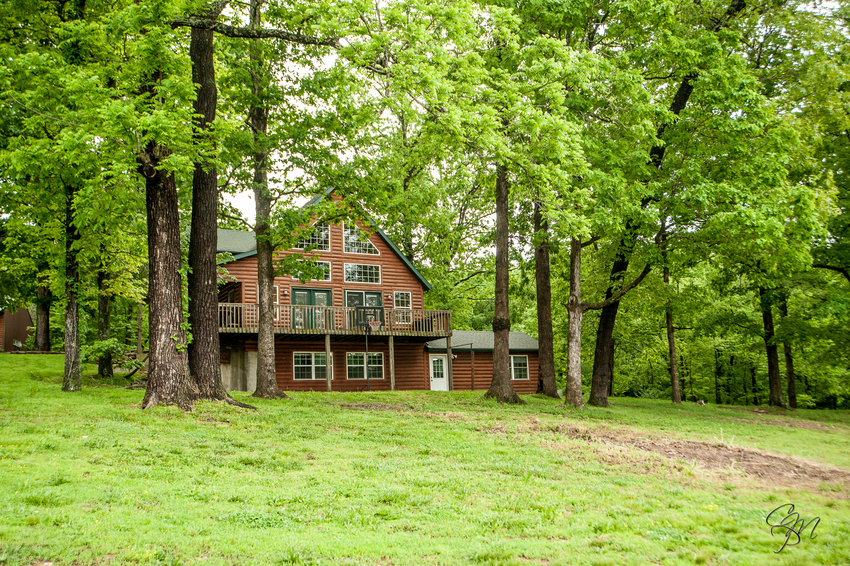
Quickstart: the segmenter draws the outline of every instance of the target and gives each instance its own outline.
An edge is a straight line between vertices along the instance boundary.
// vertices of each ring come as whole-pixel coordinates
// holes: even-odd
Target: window
[[[412,322],[412,318],[410,309],[412,308],[412,300],[410,292],[394,292],[394,309],[407,309],[407,311],[401,310],[403,311],[395,310],[395,322],[402,324],[409,324]]]
[[[312,250],[330,251],[329,236],[330,231],[328,225],[318,224],[319,223],[313,225],[313,232],[306,238],[298,243],[296,247],[303,249],[310,247]]]
[[[344,277],[345,282],[364,283],[375,283],[380,284],[381,280],[381,269],[379,265],[351,264],[345,264],[344,269],[345,274]]]
[[[365,379],[366,371],[368,370],[369,379],[383,379],[384,375],[383,358],[383,353],[368,353],[368,368],[365,363],[366,353],[347,353],[347,379],[354,380]]]
[[[293,363],[294,369],[293,376],[295,380],[326,380],[327,375],[326,354],[323,352],[295,352],[293,355]],[[333,358],[331,355],[331,369],[333,366]],[[331,373],[331,380],[333,378],[332,371]]]
[[[511,356],[511,371],[513,380],[529,380],[528,358],[527,356]]]
[[[441,379],[445,378],[444,366],[445,364],[445,357],[434,357],[431,359],[432,369],[432,379]]]
[[[344,239],[344,252],[349,253],[376,255],[380,254],[377,248],[364,236],[362,231],[355,225],[346,224],[343,231]]]
[[[321,275],[317,278],[310,278],[308,274],[303,277],[303,281],[331,281],[331,263],[323,261],[304,260],[304,263],[308,263],[321,269]],[[293,279],[302,280],[302,274],[296,269],[294,274],[293,272]]]

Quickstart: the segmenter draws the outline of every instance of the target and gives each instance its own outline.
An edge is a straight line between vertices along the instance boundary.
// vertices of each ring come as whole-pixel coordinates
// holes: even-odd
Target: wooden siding
[[[13,341],[17,340],[22,343],[26,342],[30,334],[29,328],[35,326],[27,308],[20,308],[15,311],[8,311],[0,312],[0,351],[6,351],[8,352],[20,350],[13,345]]]
[[[378,250],[380,255],[345,253],[343,249],[343,229],[341,224],[331,224],[330,229],[330,251],[309,253],[309,257],[331,263],[331,281],[318,281],[303,283],[289,276],[275,278],[274,284],[278,286],[279,296],[279,304],[290,304],[293,288],[327,289],[332,291],[333,299],[333,306],[344,306],[344,290],[381,291],[383,306],[393,308],[394,292],[411,292],[412,309],[424,309],[424,292],[420,281],[378,234],[371,234],[369,239]],[[224,264],[229,273],[241,286],[241,303],[257,303],[257,256],[253,255]],[[344,267],[345,263],[377,265],[381,266],[381,284],[355,283],[345,283],[344,278]],[[281,257],[293,251],[276,252],[276,257]],[[359,221],[357,225],[363,229]]]
[[[293,380],[294,359],[292,355],[296,352],[325,352],[324,340],[296,342],[278,340],[275,345],[276,367],[276,375],[278,386],[285,391],[327,391],[325,380]],[[430,390],[430,380],[427,373],[427,358],[423,344],[405,343],[398,343],[394,346],[396,390]],[[332,391],[366,391],[366,379],[352,380],[347,379],[346,354],[364,352],[364,340],[348,342],[332,342],[331,349],[334,361]],[[370,388],[374,391],[389,391],[391,386],[388,343],[375,343],[369,341],[369,353],[383,352],[384,378],[370,380]]]
[[[429,354],[446,354],[442,352],[427,351],[422,344],[396,342],[395,347],[396,390],[430,390]],[[278,386],[284,391],[326,391],[326,381],[297,381],[293,379],[293,352],[325,352],[324,340],[292,342],[279,337],[276,341],[276,371]],[[364,352],[364,340],[358,340],[330,343],[335,362],[333,391],[356,391],[365,390],[365,380],[348,380],[346,373],[346,352]],[[455,391],[472,391],[470,351],[453,350],[453,385]],[[475,391],[486,391],[491,384],[493,372],[492,352],[476,351],[475,356]],[[517,352],[510,355],[527,355],[529,364],[529,380],[512,380],[512,384],[518,395],[535,394],[537,387],[539,360],[537,352]],[[388,344],[370,341],[369,351],[384,353],[384,380],[372,380],[371,390],[390,390],[390,382]],[[245,351],[257,351],[257,341],[250,339],[244,341]]]
[[[458,356],[453,359],[453,390],[472,390],[471,354],[469,350],[457,349],[452,354]],[[475,359],[475,390],[486,391],[490,386],[493,375],[493,353],[488,351],[476,351],[474,355]],[[539,360],[537,352],[517,352],[510,355],[528,355],[529,380],[513,380],[512,384],[516,392],[521,395],[536,393],[537,387]],[[445,352],[430,352],[434,354],[440,354]]]

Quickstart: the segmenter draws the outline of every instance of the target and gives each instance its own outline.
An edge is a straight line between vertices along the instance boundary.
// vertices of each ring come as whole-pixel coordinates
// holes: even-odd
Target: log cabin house
[[[322,267],[322,278],[302,284],[296,276],[276,277],[274,282],[275,310],[274,319],[277,386],[286,391],[430,390],[487,389],[492,378],[493,332],[453,332],[451,311],[424,309],[424,294],[432,286],[375,223],[358,222],[354,225],[316,223],[314,232],[301,244],[314,249],[305,255]],[[219,287],[219,326],[222,378],[228,390],[252,391],[256,384],[258,307],[256,243],[253,232],[218,229],[218,252],[231,252],[233,260],[222,263],[232,280]],[[537,384],[537,341],[521,333],[511,333],[512,372],[517,393],[535,393]],[[453,336],[462,335],[461,351],[453,351]],[[365,318],[372,320],[367,333]],[[280,255],[304,249],[281,251]]]

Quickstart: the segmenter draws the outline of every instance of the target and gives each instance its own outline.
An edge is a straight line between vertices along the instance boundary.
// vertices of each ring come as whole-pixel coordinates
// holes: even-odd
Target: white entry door
[[[449,385],[448,381],[446,357],[445,355],[429,355],[430,375],[431,391],[449,391]]]

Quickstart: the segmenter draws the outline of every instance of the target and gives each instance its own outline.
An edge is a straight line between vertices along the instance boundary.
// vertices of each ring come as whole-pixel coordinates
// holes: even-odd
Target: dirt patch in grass
[[[437,418],[446,420],[451,421],[466,421],[470,420],[471,416],[467,413],[451,411],[445,411],[443,412],[433,412],[425,413],[424,416],[430,418]]]
[[[768,420],[744,419],[736,418],[732,421],[742,423],[775,426],[813,430],[836,430],[837,427],[823,424],[811,421],[797,421],[781,419]]]
[[[563,424],[555,428],[555,432],[588,442],[598,442],[609,445],[632,448],[655,453],[670,459],[696,463],[705,469],[725,471],[735,470],[744,472],[747,476],[772,486],[793,487],[816,487],[841,484],[845,489],[850,488],[850,472],[842,469],[755,449],[723,444],[698,441],[661,439],[633,436],[629,432],[600,429],[594,431]]]
[[[353,403],[341,404],[342,408],[361,410],[386,411],[391,411],[400,412],[413,410],[413,407],[405,404],[395,403],[369,402],[364,402],[360,403]]]

